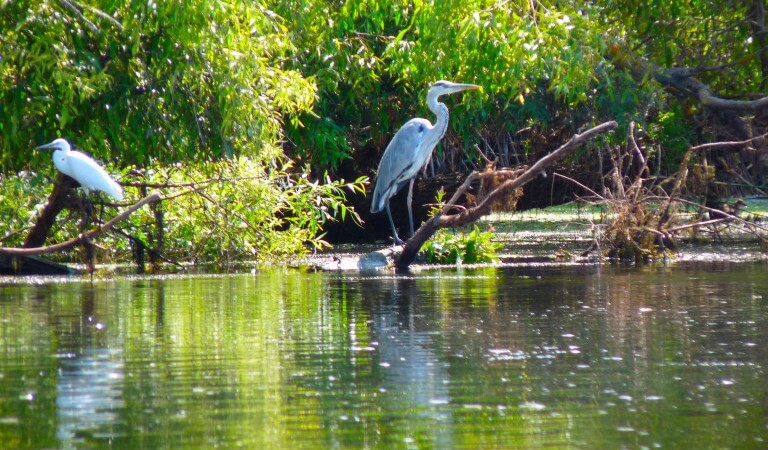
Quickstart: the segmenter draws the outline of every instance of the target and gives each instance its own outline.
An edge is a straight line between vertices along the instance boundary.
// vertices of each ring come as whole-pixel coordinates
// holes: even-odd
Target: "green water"
[[[66,279],[38,280],[30,284],[6,283],[0,287],[0,448],[513,448],[765,448],[768,436],[768,266],[761,264],[710,264],[636,269],[591,266],[427,270],[408,277],[292,271],[261,272],[247,275],[153,279],[141,278],[85,283]]]

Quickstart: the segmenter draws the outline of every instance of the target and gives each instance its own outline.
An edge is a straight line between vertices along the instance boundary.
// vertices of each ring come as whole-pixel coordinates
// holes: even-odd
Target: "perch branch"
[[[112,228],[116,224],[125,219],[137,210],[149,203],[159,202],[161,198],[159,192],[154,192],[128,208],[100,227],[86,233],[81,234],[77,237],[61,243],[52,245],[32,248],[0,248],[0,255],[12,255],[31,256],[51,253],[69,249],[81,244],[89,242],[93,238]]]

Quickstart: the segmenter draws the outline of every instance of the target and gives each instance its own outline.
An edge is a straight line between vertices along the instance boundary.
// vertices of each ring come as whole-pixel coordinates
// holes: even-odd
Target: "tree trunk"
[[[762,75],[760,87],[761,91],[765,93],[768,80],[768,31],[765,27],[765,8],[763,0],[752,0],[752,4],[749,12],[748,21],[752,30],[754,42],[758,49],[758,53]]]

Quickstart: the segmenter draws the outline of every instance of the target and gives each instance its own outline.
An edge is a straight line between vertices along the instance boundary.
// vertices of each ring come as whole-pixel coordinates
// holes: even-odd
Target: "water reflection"
[[[60,343],[56,357],[59,362],[56,386],[56,409],[58,417],[56,436],[59,440],[62,448],[77,448],[89,437],[100,439],[111,439],[117,436],[116,429],[119,425],[120,413],[124,405],[123,394],[124,365],[120,349],[106,347],[102,334],[106,326],[101,320],[101,312],[97,310],[104,302],[97,302],[97,295],[105,295],[105,291],[83,286],[80,290],[80,314],[59,316],[55,325]]]
[[[280,271],[225,277],[135,278],[91,285],[70,281],[0,287],[0,442],[3,448],[307,447],[312,448],[519,448],[729,447],[762,447],[768,439],[766,416],[768,385],[768,266],[751,265],[734,267],[610,268],[535,268],[447,269],[421,272],[411,277]]]
[[[389,280],[363,284],[362,295],[371,302],[372,343],[377,349],[378,364],[383,375],[380,391],[384,394],[381,398],[390,405],[387,415],[391,420],[399,420],[404,427],[411,419],[417,423],[426,421],[433,425],[428,428],[429,436],[421,437],[440,448],[453,448],[450,409],[443,407],[450,402],[448,364],[436,354],[435,349],[433,323],[428,315],[416,313],[416,305],[424,296],[417,288],[416,280],[404,277],[396,277]],[[413,436],[405,436],[406,443],[416,442]],[[403,418],[403,411],[408,411],[407,416]]]
[[[123,393],[123,375],[124,365],[119,351],[107,349],[86,349],[76,356],[64,358],[61,362],[58,375],[56,407],[58,415],[58,428],[56,436],[62,443],[62,448],[76,448],[83,442],[85,437],[110,440],[118,436],[120,412],[124,408]]]

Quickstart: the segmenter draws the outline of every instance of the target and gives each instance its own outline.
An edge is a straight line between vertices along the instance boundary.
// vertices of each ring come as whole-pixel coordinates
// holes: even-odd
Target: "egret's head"
[[[466,90],[472,90],[479,89],[480,86],[472,84],[466,84],[456,83],[444,80],[441,80],[436,82],[431,86],[429,91],[428,96],[434,96],[438,97],[442,95],[455,93],[460,92]]]
[[[62,138],[58,138],[53,141],[47,144],[37,147],[37,149],[43,150],[48,149],[65,151],[69,151],[71,148],[69,142]]]

